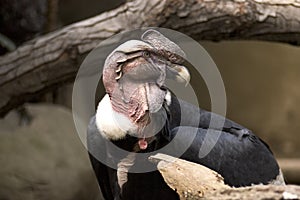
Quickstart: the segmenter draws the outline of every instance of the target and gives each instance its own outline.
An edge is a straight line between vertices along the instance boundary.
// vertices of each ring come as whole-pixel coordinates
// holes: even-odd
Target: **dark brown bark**
[[[174,29],[189,35],[198,40],[205,40],[254,39],[284,42],[295,44],[300,44],[300,3],[295,0],[280,1],[276,0],[237,0],[233,1],[223,0],[155,0],[148,1],[137,0],[126,3],[118,8],[95,17],[73,24],[55,32],[42,36],[23,45],[13,52],[0,57],[0,116],[5,115],[9,110],[46,91],[59,86],[64,83],[72,81],[84,56],[95,47],[98,43],[111,36],[122,31],[143,27],[156,26]]]

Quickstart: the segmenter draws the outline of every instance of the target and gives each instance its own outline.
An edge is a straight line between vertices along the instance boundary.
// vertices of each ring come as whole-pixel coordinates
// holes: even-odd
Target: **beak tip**
[[[171,74],[170,78],[175,80],[181,83],[184,83],[185,84],[185,88],[190,82],[190,74],[188,70],[185,66],[176,64],[173,64],[170,68],[171,73],[169,74]]]
[[[179,78],[185,83],[185,87],[187,87],[189,85],[190,81],[190,74],[188,70],[188,69],[183,66],[181,66],[181,69],[179,73],[178,74]]]

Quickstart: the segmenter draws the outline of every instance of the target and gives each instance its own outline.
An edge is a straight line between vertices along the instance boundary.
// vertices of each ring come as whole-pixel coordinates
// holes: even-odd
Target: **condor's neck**
[[[96,126],[103,137],[112,141],[116,145],[121,148],[128,151],[140,152],[147,152],[151,150],[157,145],[165,145],[165,139],[161,138],[160,142],[164,141],[164,143],[155,143],[157,137],[161,137],[161,134],[157,135],[154,137],[146,138],[148,145],[147,149],[141,150],[138,146],[138,138],[133,135],[138,132],[139,127],[134,124],[124,115],[115,111],[113,108],[112,103],[108,94],[106,94],[100,102],[97,109],[96,116]],[[155,131],[162,130],[160,128]]]
[[[97,108],[96,117],[96,125],[102,135],[106,138],[110,140],[119,140],[124,138],[127,134],[136,132],[137,128],[137,126],[133,124],[127,116],[119,112],[116,112],[113,108],[109,95],[106,94],[99,103]]]
[[[148,102],[147,97],[147,90],[145,86],[143,85],[127,85],[123,84],[123,85],[115,89],[113,93],[109,94],[112,107],[112,109],[116,112],[121,114],[127,117],[131,122],[132,123],[140,127],[146,126],[148,122],[149,112]]]
[[[96,117],[97,125],[101,133],[103,133],[106,138],[113,140],[118,140],[124,138],[127,134],[131,135],[135,135],[141,137],[141,132],[142,128],[146,126],[149,122],[148,101],[147,103],[146,92],[143,87],[138,87],[140,88],[134,90],[130,93],[127,87],[127,92],[119,88],[115,88],[114,93],[105,95],[98,105]]]

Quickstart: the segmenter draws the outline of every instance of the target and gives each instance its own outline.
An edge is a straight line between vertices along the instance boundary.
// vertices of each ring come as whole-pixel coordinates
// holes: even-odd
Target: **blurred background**
[[[84,199],[100,199],[97,183],[89,162],[87,153],[75,130],[71,112],[71,106],[72,84],[68,83],[55,90],[35,99],[31,102],[7,114],[0,122],[0,200],[55,199],[59,200]],[[300,184],[300,108],[298,104],[300,100],[300,48],[286,44],[265,42],[247,41],[235,41],[217,42],[199,41],[208,52],[216,63],[223,78],[227,94],[227,117],[247,127],[253,131],[269,144],[275,155],[278,159],[288,182],[292,184]],[[7,46],[0,46],[0,54],[5,54],[26,41],[69,24],[101,13],[117,7],[126,1],[116,0],[85,0],[0,0],[0,37],[8,39],[13,43]],[[200,107],[210,110],[210,101],[205,86],[199,84],[199,91],[203,90],[203,98],[199,99]]]

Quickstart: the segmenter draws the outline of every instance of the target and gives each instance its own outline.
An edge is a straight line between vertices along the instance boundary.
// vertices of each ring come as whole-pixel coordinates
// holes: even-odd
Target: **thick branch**
[[[180,159],[175,158],[164,154],[158,154],[149,158],[153,162],[158,163],[157,167],[168,185],[178,193],[182,200],[188,199],[192,200],[197,199],[201,199],[238,200],[248,200],[257,199],[255,200],[266,199],[278,200],[287,199],[298,199],[300,196],[300,186],[290,185],[285,186],[281,185],[259,185],[250,187],[232,188],[224,184],[223,179],[220,175],[206,167]]]
[[[300,44],[300,3],[296,0],[237,0],[233,1],[223,0],[153,0],[150,1],[137,0],[127,3],[114,10],[69,26],[26,43],[10,54],[0,57],[0,117],[11,109],[25,102],[34,96],[68,81],[72,81],[84,56],[103,40],[119,32],[142,27],[157,26],[174,29],[187,34],[198,40],[255,39],[286,42],[294,44]]]

